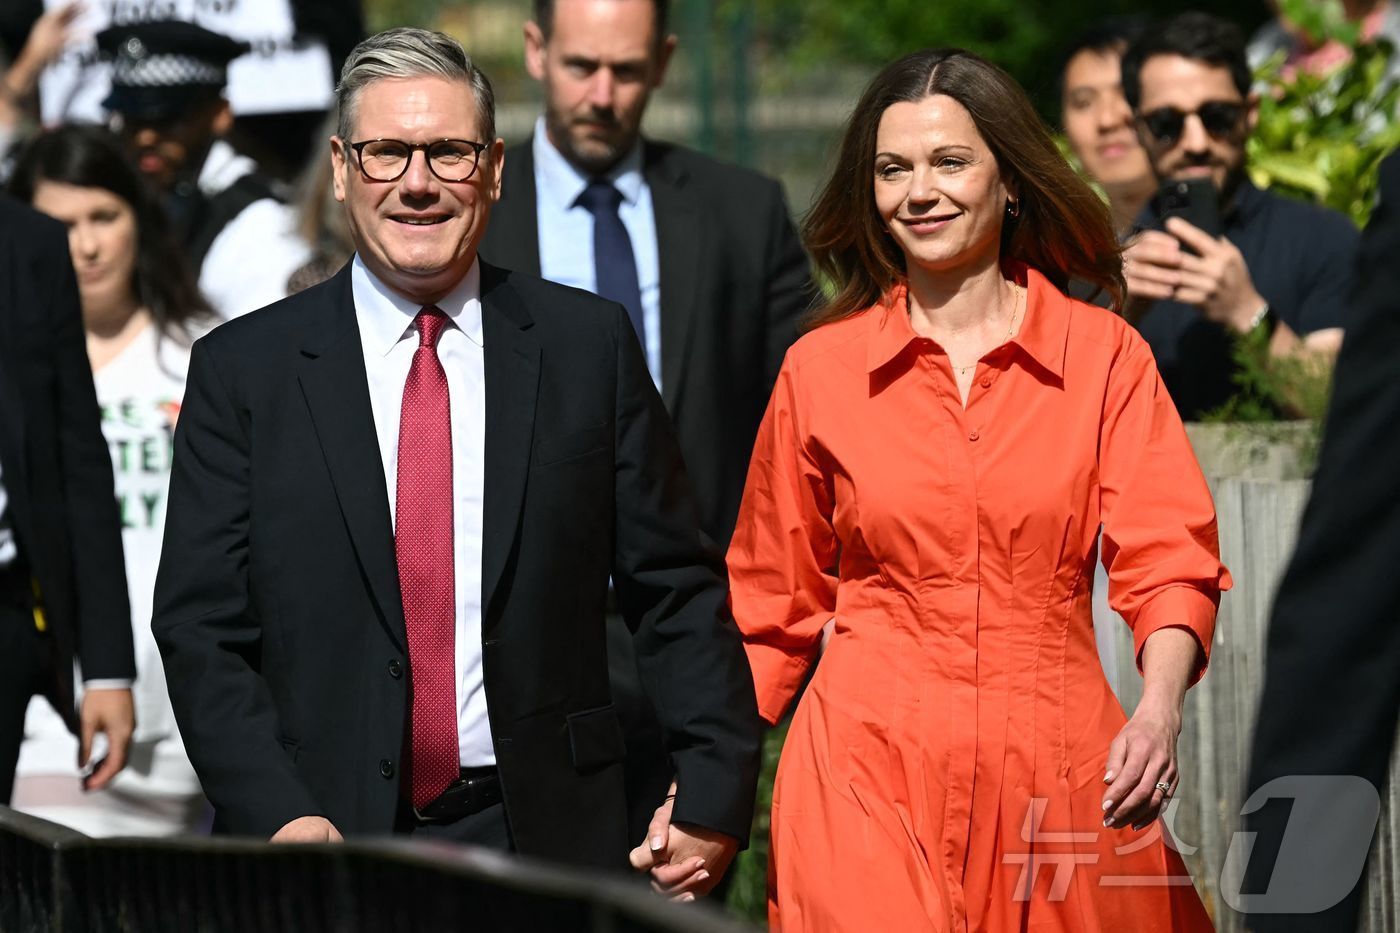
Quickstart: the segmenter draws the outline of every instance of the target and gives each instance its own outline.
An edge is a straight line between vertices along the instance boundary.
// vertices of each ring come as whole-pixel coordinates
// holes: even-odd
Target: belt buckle
[[[464,794],[470,798],[472,794],[473,779],[459,778],[450,783],[440,794],[427,804],[426,808],[421,809],[415,805],[410,805],[414,815],[421,823],[431,823],[446,822],[455,818],[447,814],[441,814],[434,815],[424,811],[430,810],[450,795],[457,796]]]

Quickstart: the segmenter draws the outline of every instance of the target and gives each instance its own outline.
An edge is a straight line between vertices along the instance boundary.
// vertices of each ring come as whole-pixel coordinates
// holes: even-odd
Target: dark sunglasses
[[[1194,113],[1200,120],[1203,127],[1210,136],[1218,140],[1227,139],[1236,133],[1246,110],[1244,102],[1211,101],[1201,104],[1195,111],[1183,111],[1173,107],[1162,107],[1140,114],[1138,119],[1148,134],[1161,146],[1168,147],[1176,145],[1183,132],[1186,118]]]

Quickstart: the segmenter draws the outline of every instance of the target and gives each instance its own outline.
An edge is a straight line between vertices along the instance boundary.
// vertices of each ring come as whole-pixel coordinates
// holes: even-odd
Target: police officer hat
[[[99,53],[112,61],[112,90],[102,105],[110,111],[138,120],[165,120],[177,118],[193,105],[218,96],[227,84],[227,68],[230,61],[248,51],[248,45],[189,22],[170,20],[142,22],[110,27],[96,36]]]

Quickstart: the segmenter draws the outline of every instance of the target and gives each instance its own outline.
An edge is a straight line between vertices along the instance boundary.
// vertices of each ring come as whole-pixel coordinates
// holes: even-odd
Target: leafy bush
[[[1263,65],[1257,75],[1262,92],[1258,124],[1248,144],[1247,165],[1252,180],[1258,187],[1336,209],[1364,227],[1376,202],[1379,163],[1400,144],[1400,87],[1388,78],[1388,65],[1395,51],[1389,42],[1360,42],[1358,28],[1343,18],[1338,3],[1284,0],[1284,11],[1309,34],[1351,46],[1351,59],[1324,76],[1300,72],[1284,77],[1282,54]],[[1237,396],[1205,420],[1250,422],[1275,421],[1283,412],[1314,421],[1320,431],[1330,393],[1330,368],[1306,360],[1270,360],[1264,340],[1240,338],[1235,349]]]

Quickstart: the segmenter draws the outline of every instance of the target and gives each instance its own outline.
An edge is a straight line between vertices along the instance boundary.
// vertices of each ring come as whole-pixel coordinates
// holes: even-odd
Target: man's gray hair
[[[365,87],[378,80],[423,77],[438,77],[465,83],[471,87],[476,101],[482,138],[476,141],[489,145],[495,141],[495,107],[494,92],[488,78],[475,64],[459,42],[444,33],[411,27],[399,27],[370,36],[355,46],[344,63],[337,89],[338,116],[337,135],[348,145],[355,126],[358,97]]]

